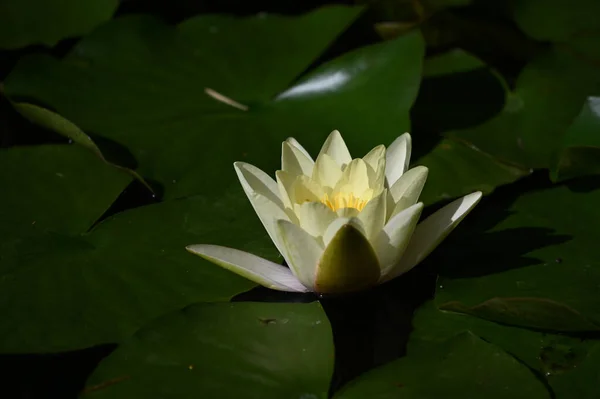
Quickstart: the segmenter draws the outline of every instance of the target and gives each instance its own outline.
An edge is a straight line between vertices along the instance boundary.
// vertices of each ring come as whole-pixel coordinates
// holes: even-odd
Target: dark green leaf
[[[17,147],[0,150],[0,185],[2,192],[0,199],[0,242],[16,237],[42,233],[46,231],[52,231],[67,234],[77,234],[87,231],[108,208],[131,180],[128,175],[102,162],[90,152],[76,146],[62,145],[45,145],[34,147]]]
[[[491,320],[527,327],[561,331],[577,331],[600,330],[600,298],[597,294],[600,283],[599,249],[596,238],[600,234],[597,205],[600,201],[600,190],[596,181],[588,180],[572,186],[558,186],[525,193],[506,204],[497,201],[481,204],[469,220],[472,224],[463,225],[459,232],[450,237],[451,241],[440,254],[442,276],[435,298],[440,308],[468,313]]]
[[[45,352],[77,349],[108,342],[117,342],[127,337],[152,318],[194,302],[228,300],[234,295],[253,287],[253,283],[188,253],[184,246],[197,243],[211,243],[232,246],[277,260],[276,252],[241,190],[236,186],[234,190],[225,191],[218,201],[211,202],[199,197],[147,206],[120,213],[102,222],[83,239],[53,236],[36,240],[24,239],[6,243],[2,249],[3,276],[0,280],[0,310],[4,321],[0,326],[0,352]]]
[[[500,347],[537,372],[540,379],[545,379],[552,388],[557,399],[580,398],[591,399],[597,397],[597,387],[595,382],[600,371],[600,364],[597,359],[600,342],[596,340],[583,340],[579,338],[563,335],[542,333],[520,328],[507,326],[456,313],[439,311],[432,302],[428,302],[417,311],[413,320],[414,330],[409,340],[408,351],[413,355],[426,350],[431,346],[465,332],[471,332],[484,340]]]
[[[556,162],[553,166],[552,174],[553,180],[558,181],[580,176],[596,174],[600,174],[600,97],[589,97],[580,113],[568,129],[563,138],[561,146],[562,150],[559,154]]]
[[[507,93],[507,100],[502,112],[487,122],[472,128],[448,132],[450,137],[461,139],[502,160],[526,168],[545,168],[549,166],[566,130],[580,111],[587,96],[595,91],[600,80],[600,72],[591,65],[580,61],[570,53],[559,48],[554,48],[541,54],[528,64],[519,76],[514,91]]]
[[[73,142],[78,144],[91,151],[99,157],[103,161],[117,168],[122,168],[122,167],[106,159],[103,153],[91,137],[84,132],[77,126],[65,118],[58,114],[42,107],[27,103],[15,103],[13,105],[17,111],[31,122],[45,128],[60,134],[68,138]],[[134,171],[130,169],[123,168],[126,172],[131,174],[135,178],[139,180],[151,191],[151,189],[145,181]]]
[[[588,33],[600,29],[600,21],[596,16],[600,14],[600,2],[593,0],[579,0],[575,2],[568,0],[518,0],[511,3],[514,20],[525,33],[538,40],[547,41],[565,41],[580,33]]]
[[[128,148],[138,161],[141,175],[162,185],[167,198],[198,194],[213,196],[236,180],[230,163],[243,159],[269,171],[278,169],[281,140],[293,135],[315,152],[329,132],[336,128],[342,131],[354,152],[365,152],[379,143],[389,143],[409,127],[408,111],[417,93],[420,77],[423,43],[417,31],[393,41],[356,50],[322,66],[271,101],[272,96],[284,89],[357,14],[356,8],[334,7],[318,10],[291,22],[287,17],[266,16],[239,20],[228,17],[205,16],[194,18],[174,29],[148,17],[129,17],[116,20],[82,40],[63,62],[40,56],[25,58],[7,79],[6,90],[15,100],[21,97],[33,98],[63,115],[89,133],[105,137]],[[237,108],[215,98],[215,91],[236,102]],[[199,156],[200,150],[210,148],[210,154]],[[244,43],[231,48],[235,37]],[[309,41],[306,32],[315,32]],[[269,46],[264,45],[267,35]]]
[[[457,197],[475,191],[481,191],[485,194],[489,194],[498,186],[510,183],[529,173],[529,172],[500,162],[475,148],[453,140],[444,139],[428,154],[416,160],[415,164],[426,166],[430,169],[427,182],[419,199],[428,205],[439,201]]]
[[[227,304],[196,304],[158,319],[141,330],[101,363],[88,382],[86,392],[90,398],[132,398],[136,397],[187,398],[326,398],[333,367],[333,340],[327,317],[317,302],[309,304],[237,303]]]
[[[438,132],[454,129],[471,127],[484,122],[499,113],[504,106],[506,93],[506,85],[501,77],[478,58],[460,49],[454,49],[447,52],[427,58],[424,63],[424,78],[418,96],[411,113],[413,123],[417,128]]]
[[[0,5],[0,48],[7,48],[11,49],[36,44],[42,44],[52,46],[62,39],[87,33],[103,22],[109,20],[119,4],[119,0],[87,0],[83,2],[79,0],[1,0]]]
[[[523,365],[498,347],[484,341],[470,333],[463,333],[437,345],[432,345],[425,350],[421,350],[414,354],[410,353],[406,356],[365,374],[349,384],[336,395],[335,399],[367,398],[380,399],[388,398],[425,399],[462,397],[471,398],[550,398],[549,394],[540,381]]]

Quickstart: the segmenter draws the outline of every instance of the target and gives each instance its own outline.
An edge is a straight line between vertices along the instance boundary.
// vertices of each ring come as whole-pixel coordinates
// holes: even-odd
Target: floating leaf
[[[597,387],[589,382],[594,381],[600,370],[600,364],[597,359],[600,342],[596,340],[585,340],[565,335],[543,333],[499,324],[477,318],[450,312],[439,311],[432,302],[428,302],[417,311],[413,320],[414,329],[408,344],[408,353],[415,355],[421,351],[427,351],[430,347],[462,333],[471,332],[486,341],[500,347],[539,374],[539,378],[546,380],[553,390],[557,399],[565,399],[573,397],[591,399],[597,397]]]
[[[280,141],[294,135],[313,152],[332,129],[341,129],[354,151],[362,152],[381,142],[387,144],[409,128],[409,111],[419,86],[423,44],[418,32],[384,43],[366,47],[344,55],[314,70],[291,87],[287,87],[359,13],[359,8],[331,7],[318,10],[296,19],[268,15],[241,19],[211,15],[195,17],[173,28],[149,17],[126,17],[113,21],[82,40],[62,62],[45,56],[31,56],[22,60],[6,81],[6,92],[15,100],[22,98],[33,99],[61,114],[90,134],[107,138],[129,149],[139,164],[139,172],[143,177],[161,184],[167,199],[195,194],[214,195],[236,180],[230,165],[235,160],[247,160],[266,170],[278,169]],[[198,155],[203,148],[211,148],[210,154]],[[376,132],[375,140],[364,132]]]
[[[119,4],[119,0],[88,0],[84,2],[77,0],[3,0],[0,6],[0,48],[14,49],[34,44],[54,45],[62,39],[85,34],[102,23],[110,19]]]
[[[443,309],[463,312],[507,324],[557,331],[600,331],[600,297],[596,294],[600,283],[600,265],[597,261],[599,248],[594,237],[600,234],[597,205],[600,200],[600,191],[596,180],[586,180],[572,186],[558,186],[526,192],[510,203],[494,202],[480,204],[470,219],[473,224],[466,224],[450,238],[451,244],[446,245],[441,258],[439,286],[436,295],[438,306]]]
[[[487,122],[471,128],[448,132],[449,137],[463,140],[501,160],[526,168],[547,168],[551,164],[553,156],[558,149],[565,132],[580,111],[587,97],[595,91],[600,81],[600,72],[591,65],[583,62],[568,52],[557,47],[544,52],[532,60],[519,75],[515,89],[507,94],[507,99],[503,111]]]
[[[130,398],[135,397],[206,398],[326,398],[333,369],[333,338],[327,317],[317,302],[307,304],[242,303],[196,304],[160,318],[143,328],[102,362],[90,378],[84,392],[94,398]]]
[[[551,175],[554,181],[559,181],[580,176],[596,174],[600,174],[600,97],[589,97],[580,113],[568,129],[565,134],[562,141],[561,150],[553,167]]]
[[[377,399],[382,398],[400,397],[408,399],[415,398],[466,397],[507,398],[550,398],[548,391],[530,370],[500,348],[484,341],[470,333],[463,333],[436,345],[431,345],[427,351],[423,350],[392,362],[367,373],[350,383],[336,395],[334,399],[371,398]]]
[[[0,187],[3,187],[0,199],[0,242],[17,237],[39,234],[49,231],[67,234],[75,234],[87,231],[105,212],[131,180],[128,175],[103,163],[91,153],[79,147],[68,145],[45,145],[34,147],[17,147],[0,150]]]
[[[57,236],[41,237],[35,241],[23,239],[5,244],[2,250],[2,277],[0,281],[0,311],[5,322],[0,326],[0,352],[51,352],[78,349],[104,343],[117,342],[129,336],[151,319],[197,301],[225,301],[255,285],[250,282],[186,252],[185,246],[193,243],[208,242],[245,249],[274,260],[277,255],[241,190],[237,187],[223,194],[219,201],[211,202],[199,197],[146,206],[123,212],[103,221],[90,233],[82,238]],[[232,213],[230,209],[238,209],[239,213]]]

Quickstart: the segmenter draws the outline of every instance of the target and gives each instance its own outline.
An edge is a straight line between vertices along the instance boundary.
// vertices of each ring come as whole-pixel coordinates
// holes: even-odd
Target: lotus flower
[[[387,149],[382,145],[376,147],[362,158],[353,159],[339,131],[333,131],[328,137],[315,161],[295,139],[289,138],[282,145],[282,169],[277,171],[275,180],[258,168],[243,162],[233,164],[245,193],[273,242],[290,268],[242,251],[225,247],[203,244],[187,246],[187,250],[233,272],[271,289],[294,292],[344,293],[362,290],[390,280],[408,271],[424,259],[456,226],[480,200],[482,192],[474,192],[449,204],[417,225],[423,206],[423,202],[417,202],[427,177],[428,169],[421,165],[408,170],[411,148],[411,136],[406,133],[397,138]]]

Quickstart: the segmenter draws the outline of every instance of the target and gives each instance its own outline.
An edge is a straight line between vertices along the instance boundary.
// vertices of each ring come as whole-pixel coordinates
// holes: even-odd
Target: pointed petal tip
[[[205,244],[188,245],[186,249],[192,253],[198,255],[204,259],[236,274],[268,288],[280,291],[295,292],[307,292],[308,290],[292,273],[288,268],[247,252],[232,248],[215,245]]]

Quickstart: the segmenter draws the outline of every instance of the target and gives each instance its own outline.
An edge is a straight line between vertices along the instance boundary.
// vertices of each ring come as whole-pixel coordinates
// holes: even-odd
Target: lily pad
[[[570,186],[563,185],[529,191],[507,202],[498,201],[481,204],[465,225],[453,235],[443,251],[439,252],[441,276],[436,294],[436,301],[441,309],[463,312],[487,319],[513,325],[555,331],[600,331],[600,299],[597,294],[600,281],[599,249],[595,239],[600,232],[596,209],[600,196],[600,188],[596,179],[589,179]],[[521,189],[529,182],[524,181]]]
[[[485,194],[489,194],[494,191],[496,187],[513,182],[526,175],[529,171],[505,164],[482,152],[477,149],[455,140],[444,139],[427,154],[417,160],[414,164],[427,166],[429,170],[428,180],[420,197],[420,201],[429,204],[457,197],[468,192],[481,191]]]
[[[503,161],[524,168],[546,168],[550,166],[554,155],[559,148],[563,135],[580,112],[587,97],[595,92],[600,81],[600,70],[558,47],[554,47],[533,59],[523,70],[517,80],[515,89],[507,93],[507,98],[504,108],[497,116],[475,127],[447,132],[449,137],[462,140]]]
[[[567,0],[519,0],[511,3],[513,17],[515,21],[522,30],[530,36],[538,40],[547,41],[566,41],[581,33],[585,34],[600,29],[600,21],[596,17],[600,12],[600,3],[594,0],[581,0],[574,2]]]
[[[417,128],[429,131],[440,132],[449,130],[466,128],[478,125],[497,115],[503,109],[506,99],[507,88],[506,84],[501,76],[477,57],[461,49],[452,50],[426,58],[423,67],[423,79],[417,99],[411,111],[412,121]]]
[[[49,231],[67,234],[77,234],[87,231],[102,215],[131,181],[130,176],[100,161],[91,153],[74,145],[44,145],[33,147],[17,147],[0,150],[0,186],[5,188],[0,199],[0,242],[14,238],[40,234]]]
[[[343,388],[334,398],[339,399],[366,398],[385,398],[400,397],[409,399],[414,398],[468,397],[505,398],[550,398],[549,392],[529,369],[498,347],[486,342],[472,334],[467,332],[456,336],[436,345],[431,345],[427,350],[423,350],[392,362],[363,375]]]
[[[589,97],[580,113],[568,129],[563,138],[560,152],[553,167],[551,175],[554,181],[560,181],[580,176],[600,174],[600,97]]]
[[[326,398],[333,369],[333,338],[327,317],[317,302],[307,304],[240,303],[196,304],[162,317],[142,329],[102,362],[90,378],[84,393],[91,398],[122,398],[145,397],[194,398]]]
[[[486,341],[500,347],[536,372],[538,376],[550,385],[557,399],[565,399],[575,397],[589,399],[597,397],[597,386],[593,383],[600,372],[600,364],[597,360],[600,341],[592,339],[584,339],[563,335],[543,333],[515,327],[507,326],[458,313],[439,311],[431,300],[416,311],[413,321],[414,330],[408,344],[408,353],[415,355],[421,351],[427,351],[432,345],[436,345],[460,334],[471,332]]]
[[[84,2],[77,0],[3,0],[0,6],[0,48],[14,49],[34,44],[41,44],[52,46],[61,40],[67,38],[82,35],[87,33],[100,24],[110,19],[119,4],[119,0],[88,0]]]
[[[290,87],[292,82],[360,12],[360,8],[330,7],[312,12],[297,19],[271,15],[240,19],[222,16],[199,16],[172,28],[150,17],[128,17],[115,20],[83,39],[62,62],[44,55],[24,58],[6,80],[6,92],[15,100],[26,98],[58,112],[88,133],[109,139],[130,150],[139,164],[139,172],[143,177],[161,184],[166,199],[196,194],[211,195],[228,186],[235,178],[230,165],[235,160],[248,160],[267,170],[276,170],[279,162],[280,143],[289,136],[295,136],[311,150],[316,150],[328,133],[337,128],[343,132],[353,150],[366,152],[376,144],[388,143],[409,128],[409,110],[419,87],[423,45],[420,35],[415,32],[392,41],[362,48],[326,63]],[[198,156],[202,148],[212,148],[209,156]],[[375,140],[364,132],[376,132]]]
[[[77,349],[105,343],[118,342],[130,336],[140,327],[157,316],[198,301],[227,301],[233,296],[254,287],[253,283],[188,253],[184,246],[196,243],[214,243],[248,250],[275,261],[281,261],[240,188],[236,187],[223,194],[217,203],[198,197],[146,206],[123,212],[103,221],[90,233],[80,238],[59,236],[41,237],[35,241],[23,239],[5,244],[3,251],[3,275],[0,281],[0,309],[4,322],[0,327],[0,352],[52,352]]]

